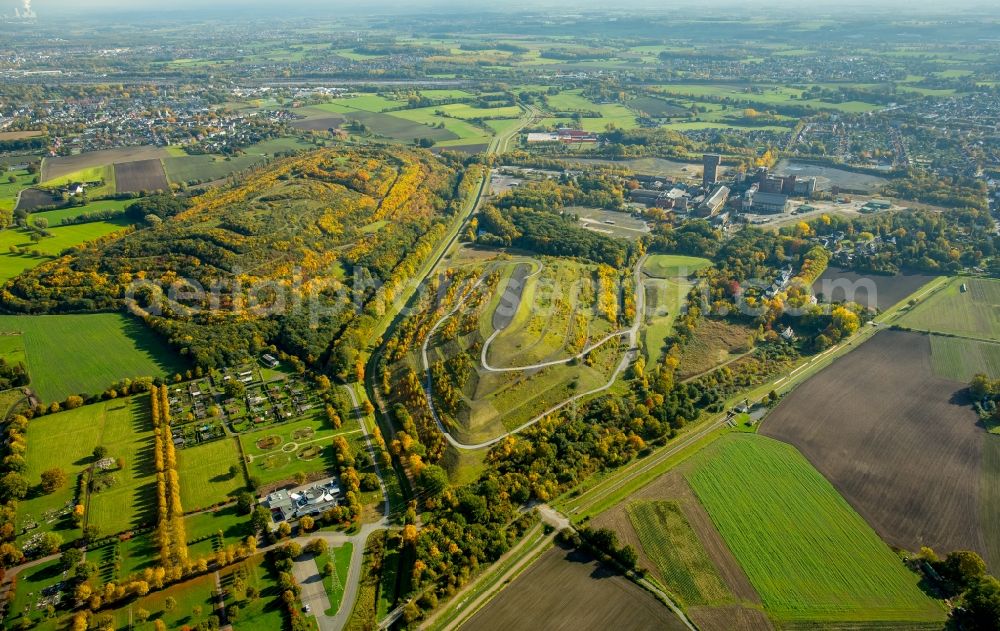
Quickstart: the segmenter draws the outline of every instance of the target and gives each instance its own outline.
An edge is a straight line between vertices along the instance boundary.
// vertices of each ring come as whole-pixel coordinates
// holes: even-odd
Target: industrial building
[[[721,156],[716,154],[703,154],[703,188],[708,190],[718,182],[718,170],[721,163]]]
[[[718,186],[698,205],[695,214],[700,217],[710,217],[719,213],[724,207],[727,201],[730,190],[727,186]]]
[[[743,212],[749,212],[761,214],[776,213],[782,213],[786,211],[788,207],[788,196],[779,192],[773,192],[758,190],[755,185],[745,192],[742,204],[742,208]]]
[[[767,193],[778,193],[788,196],[797,195],[795,196],[811,197],[816,189],[816,177],[798,178],[795,174],[784,176],[771,174],[766,167],[760,167],[755,176],[756,183],[760,192]]]

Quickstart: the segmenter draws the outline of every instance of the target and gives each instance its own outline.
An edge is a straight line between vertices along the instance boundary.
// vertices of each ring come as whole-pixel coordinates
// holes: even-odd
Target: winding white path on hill
[[[439,431],[451,445],[459,449],[474,450],[487,448],[533,425],[547,416],[576,401],[608,389],[615,383],[620,375],[638,357],[638,335],[645,309],[645,293],[643,289],[642,268],[646,258],[645,254],[637,262],[633,271],[635,290],[635,313],[632,325],[629,329],[612,334],[597,344],[602,344],[614,337],[627,336],[629,348],[625,353],[606,383],[593,389],[575,395],[557,404],[512,430],[503,433],[491,439],[476,443],[464,443],[455,438],[448,430],[442,421],[434,404],[428,351],[429,343],[438,327],[461,307],[472,291],[485,280],[485,276],[481,277],[457,303],[454,307],[438,320],[425,337],[421,350],[422,362],[425,373],[425,382],[424,386],[428,407]],[[572,357],[565,360],[557,360],[556,363],[567,363],[576,357]],[[511,370],[523,370],[532,368],[528,366]],[[550,364],[544,363],[536,366],[543,367]],[[488,369],[484,360],[484,368]],[[490,339],[496,336],[495,332]],[[504,371],[500,369],[493,372]]]

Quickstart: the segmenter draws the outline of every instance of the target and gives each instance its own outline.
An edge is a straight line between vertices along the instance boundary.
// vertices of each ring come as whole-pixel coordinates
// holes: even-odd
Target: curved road
[[[330,548],[349,543],[353,546],[347,576],[342,578],[344,591],[340,606],[335,615],[329,616],[325,612],[331,605],[314,557],[308,554],[296,560],[293,569],[296,579],[302,587],[301,598],[303,605],[309,605],[321,631],[335,631],[345,628],[354,607],[358,592],[365,545],[369,536],[375,531],[390,528],[390,500],[378,464],[378,459],[370,440],[362,412],[353,388],[348,385],[342,385],[350,397],[355,416],[361,426],[369,452],[374,464],[384,498],[384,514],[380,520],[362,525],[358,533],[353,535],[320,531],[298,539],[303,545],[316,537],[326,540]]]
[[[514,429],[483,442],[475,443],[464,443],[455,438],[446,428],[439,416],[433,402],[432,389],[427,351],[428,344],[438,325],[461,307],[462,300],[433,326],[424,341],[422,348],[422,359],[426,376],[425,383],[425,392],[430,412],[439,430],[451,445],[460,449],[475,450],[489,447],[512,435],[520,432],[561,408],[581,399],[608,389],[615,383],[620,375],[636,358],[638,349],[638,334],[645,309],[645,294],[642,281],[642,267],[646,258],[644,254],[636,264],[633,271],[635,287],[635,314],[632,326],[628,329],[611,336],[627,335],[629,347],[606,383],[589,391],[579,393],[548,409]],[[482,277],[473,287],[482,282]]]

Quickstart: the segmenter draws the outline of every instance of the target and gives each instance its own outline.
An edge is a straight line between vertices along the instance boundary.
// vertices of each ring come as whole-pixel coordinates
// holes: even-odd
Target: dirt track
[[[983,445],[988,436],[964,398],[965,385],[935,377],[930,366],[930,339],[919,334],[887,330],[840,359],[788,395],[762,425],[761,433],[795,445],[834,485],[889,544],[915,551],[925,544],[942,553],[957,549],[972,549],[988,555],[980,520],[981,472]],[[1000,559],[990,559],[995,568]]]
[[[522,263],[516,266],[507,282],[499,302],[492,316],[492,326],[494,330],[503,330],[511,323],[519,308],[526,279],[530,271],[530,265]]]

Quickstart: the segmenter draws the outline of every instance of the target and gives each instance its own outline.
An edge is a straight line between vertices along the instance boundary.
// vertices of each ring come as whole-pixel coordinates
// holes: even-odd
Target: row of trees
[[[171,431],[168,395],[168,388],[164,386],[158,387],[154,386],[150,391],[150,398],[154,431],[154,459],[157,481],[157,500],[158,504],[157,539],[160,550],[160,561],[165,567],[184,566],[188,561],[187,541],[183,510],[180,497],[180,484],[174,443]]]
[[[300,598],[301,588],[295,578],[292,569],[294,558],[301,554],[301,548],[293,542],[271,550],[267,555],[268,561],[277,575],[281,598],[287,618],[288,628],[292,631],[308,631],[314,627],[302,613]]]
[[[3,459],[0,463],[0,517],[0,574],[3,568],[10,567],[23,561],[24,555],[14,542],[17,534],[16,522],[17,502],[27,496],[31,485],[23,473],[28,469],[25,457],[27,450],[27,434],[28,420],[24,415],[15,415],[7,422],[4,433],[5,437],[3,444]]]

